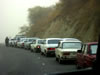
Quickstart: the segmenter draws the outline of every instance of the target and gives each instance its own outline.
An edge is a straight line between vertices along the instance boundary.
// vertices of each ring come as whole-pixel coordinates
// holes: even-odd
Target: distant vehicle
[[[95,62],[97,50],[98,44],[97,42],[91,42],[89,43],[84,44],[81,50],[78,50],[77,57],[77,61],[76,65],[77,69],[84,68],[92,67],[94,60]]]
[[[14,46],[14,40],[16,39],[9,39],[9,46]]]
[[[33,42],[31,45],[31,51],[34,52],[40,52],[41,50],[41,45],[43,41],[43,39],[37,39],[34,41]]]
[[[41,54],[45,54],[43,55],[48,56],[52,54],[55,55],[55,49],[58,45],[58,42],[62,40],[61,38],[46,38],[45,40],[44,38],[43,45],[41,47]]]
[[[17,47],[17,43],[19,42],[21,38],[27,38],[23,35],[17,35],[13,38],[15,39],[14,42],[14,46]]]
[[[31,49],[31,45],[35,39],[40,39],[38,38],[27,38],[26,42],[24,44],[24,48],[27,49]]]
[[[69,39],[65,41],[60,41],[58,44],[58,46],[55,51],[56,59],[61,65],[63,62],[63,61],[68,60],[76,60],[77,50],[81,49],[82,45],[82,42],[78,40],[71,40],[73,39],[69,40]]]
[[[27,38],[20,38],[20,39],[17,43],[17,47],[22,48],[24,48],[24,43],[26,42]]]

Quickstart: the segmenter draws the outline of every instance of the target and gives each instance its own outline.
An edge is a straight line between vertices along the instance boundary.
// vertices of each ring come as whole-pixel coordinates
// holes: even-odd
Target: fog
[[[11,37],[9,38],[16,36],[14,35],[18,34],[20,27],[25,24],[27,25],[28,24],[28,20],[27,15],[28,17],[28,10],[27,12],[28,8],[29,8],[37,6],[42,6],[47,7],[53,5],[57,2],[59,1],[57,0],[0,0],[0,43],[4,43],[4,40],[6,36]]]

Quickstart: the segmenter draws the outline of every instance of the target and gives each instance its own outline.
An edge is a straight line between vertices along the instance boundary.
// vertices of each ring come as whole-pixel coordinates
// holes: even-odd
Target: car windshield
[[[26,39],[22,39],[19,41],[26,41]]]
[[[82,44],[79,42],[64,42],[62,46],[63,46],[63,49],[81,49]]]
[[[96,54],[97,52],[97,47],[98,47],[96,43],[95,45],[91,45],[90,47],[91,51],[91,54]]]
[[[33,40],[33,44],[36,44],[36,40]]]
[[[59,41],[62,41],[60,40],[48,40],[48,44],[58,44]]]
[[[30,39],[27,41],[31,42],[35,39]]]

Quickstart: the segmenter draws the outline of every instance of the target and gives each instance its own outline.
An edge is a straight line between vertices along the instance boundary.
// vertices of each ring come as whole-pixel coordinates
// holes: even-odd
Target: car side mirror
[[[82,53],[82,50],[78,50],[77,53]]]

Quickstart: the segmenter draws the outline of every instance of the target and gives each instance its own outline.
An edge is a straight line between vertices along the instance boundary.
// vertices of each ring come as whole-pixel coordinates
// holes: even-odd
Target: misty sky
[[[27,12],[28,8],[29,8],[37,6],[45,6],[45,7],[53,5],[60,0],[0,0],[0,43],[4,42],[4,40],[6,36],[11,37],[15,36],[19,31],[19,28],[25,24],[28,24],[28,20],[27,15],[28,17],[28,10]]]

